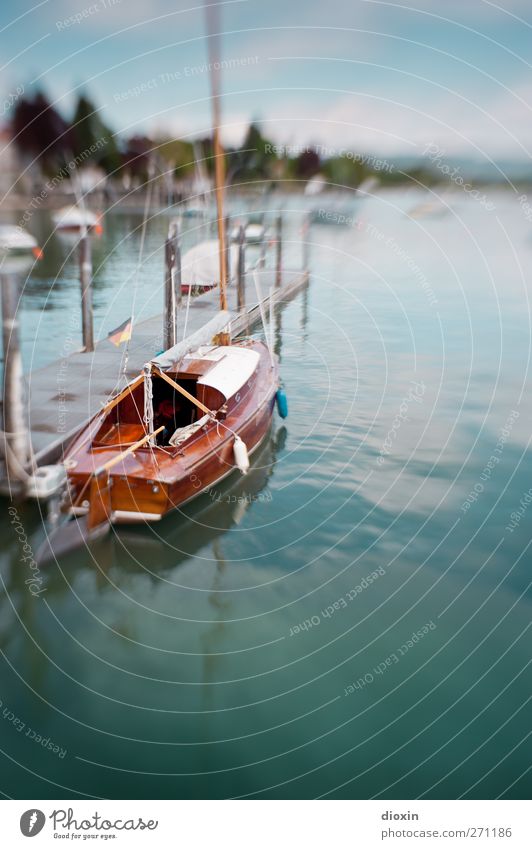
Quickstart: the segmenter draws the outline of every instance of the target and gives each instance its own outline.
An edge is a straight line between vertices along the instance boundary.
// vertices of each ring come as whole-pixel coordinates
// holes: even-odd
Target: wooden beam
[[[141,375],[136,378],[127,386],[114,398],[107,404],[102,408],[102,412],[107,413],[111,411],[124,397],[135,389],[139,385],[143,382],[145,376]]]
[[[152,433],[147,434],[142,438],[123,451],[118,455],[105,463],[94,472],[93,475],[98,475],[111,468],[127,456],[131,454],[147,442],[153,437],[156,436],[166,428],[162,425]]]

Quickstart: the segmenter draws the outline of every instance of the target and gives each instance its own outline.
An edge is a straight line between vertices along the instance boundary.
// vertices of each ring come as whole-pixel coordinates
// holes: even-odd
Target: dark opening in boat
[[[174,447],[198,430],[192,425],[207,423],[208,418],[194,403],[179,392],[162,378],[153,374],[152,381],[153,431],[163,426],[164,430],[157,437],[157,445]],[[110,447],[125,448],[142,438],[147,432],[144,416],[144,385],[141,383],[121,399],[109,412],[95,436],[93,443],[93,448],[109,449]],[[224,401],[223,396],[215,388],[197,384],[200,374],[193,376],[177,373],[168,375],[191,395],[212,410],[217,410]],[[149,446],[145,446],[142,450],[149,450]]]

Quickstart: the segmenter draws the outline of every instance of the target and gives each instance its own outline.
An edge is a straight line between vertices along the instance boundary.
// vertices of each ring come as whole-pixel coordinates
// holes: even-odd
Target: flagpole
[[[205,0],[205,4],[208,38],[208,52],[210,72],[212,113],[213,129],[213,145],[215,180],[215,191],[217,211],[217,224],[219,248],[220,304],[221,311],[227,310],[226,241],[224,206],[224,193],[225,172],[224,153],[220,138],[220,64],[219,60],[220,52],[219,42],[220,26],[219,8],[217,2],[213,4]],[[223,334],[225,344],[229,342],[228,334]]]

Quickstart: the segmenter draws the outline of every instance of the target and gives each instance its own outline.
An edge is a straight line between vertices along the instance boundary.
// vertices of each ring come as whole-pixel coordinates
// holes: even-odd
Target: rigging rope
[[[144,412],[143,419],[148,433],[153,431],[154,410],[153,409],[153,384],[151,368],[151,364],[146,364],[144,367]],[[154,443],[152,438],[149,443],[152,446]]]
[[[261,319],[266,342],[270,356],[272,367],[274,363],[274,359],[271,346],[271,342],[266,323],[266,320],[264,312],[264,308],[256,266],[253,269],[253,275],[256,291]],[[271,301],[270,303],[270,311],[271,309]]]
[[[131,331],[126,343],[126,347],[124,353],[122,373],[125,376],[128,364],[130,344],[133,334],[135,322],[135,312],[138,289],[138,280],[143,258],[148,216],[151,204],[151,200],[153,185],[153,169],[150,168],[148,176],[148,186],[146,194],[141,232],[138,259],[134,274],[133,295],[131,319]]]

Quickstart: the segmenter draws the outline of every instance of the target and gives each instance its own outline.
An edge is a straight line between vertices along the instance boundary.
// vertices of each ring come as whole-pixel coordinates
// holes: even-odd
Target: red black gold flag
[[[130,318],[110,332],[107,337],[117,348],[124,342],[128,341],[131,337],[132,331],[132,318]]]

